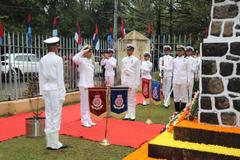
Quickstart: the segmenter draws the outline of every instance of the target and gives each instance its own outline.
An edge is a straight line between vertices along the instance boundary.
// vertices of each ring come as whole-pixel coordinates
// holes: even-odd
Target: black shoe
[[[135,121],[135,119],[128,119],[131,121]]]
[[[124,118],[121,120],[129,120],[129,118]]]
[[[66,145],[64,145],[59,148],[58,149],[56,148],[47,147],[46,149],[49,150],[59,150],[64,149],[69,147]]]

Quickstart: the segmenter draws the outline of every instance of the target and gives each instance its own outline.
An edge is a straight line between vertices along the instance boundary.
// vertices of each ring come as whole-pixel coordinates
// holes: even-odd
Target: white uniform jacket
[[[196,73],[197,63],[195,59],[196,58],[194,58],[191,56],[187,57],[188,68],[187,66],[188,70],[188,82],[194,79],[194,74]]]
[[[91,59],[86,58],[82,56],[82,52],[80,52],[76,54],[72,59],[74,63],[78,64],[79,68],[80,78],[79,83],[79,87],[87,88],[95,86],[94,85],[94,66]]]
[[[182,56],[181,57],[177,56],[174,60],[174,64],[173,68],[174,66],[173,84],[187,85],[188,75],[188,66],[187,59]]]
[[[132,55],[133,56],[128,56],[123,58],[122,60],[121,69],[121,83],[122,85],[127,86],[131,88],[137,88],[140,84],[140,62],[138,58]]]
[[[160,76],[164,75],[162,76],[164,77],[172,77],[173,75],[173,60],[174,60],[172,56],[168,55],[165,55],[159,59],[159,64]]]
[[[152,69],[152,62],[148,61],[142,61],[141,68],[141,77],[144,78],[148,79],[152,79],[151,73]]]
[[[113,57],[108,58],[110,59],[104,59],[101,61],[101,65],[104,66],[105,70],[105,76],[115,76],[115,73],[114,68],[116,68],[116,59]]]
[[[59,92],[60,99],[64,101],[66,92],[65,88],[64,79],[63,63],[63,59],[59,56],[57,55],[53,52],[49,52],[48,54],[41,58],[39,65],[39,79],[40,95],[43,95],[45,91],[55,91],[55,90]]]

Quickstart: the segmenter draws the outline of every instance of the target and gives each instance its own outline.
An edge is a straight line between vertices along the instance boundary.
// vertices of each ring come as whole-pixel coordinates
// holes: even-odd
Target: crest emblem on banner
[[[93,88],[88,88],[89,104],[89,108],[91,115],[95,117],[95,118],[99,118],[104,117],[107,115],[107,88],[105,87],[91,87]]]
[[[101,110],[103,106],[102,103],[102,99],[101,101],[100,95],[95,95],[94,99],[93,100],[93,105],[91,105],[92,108],[96,110]]]
[[[158,98],[158,91],[157,87],[154,87],[153,92],[153,98],[156,99]]]
[[[148,89],[148,85],[146,84],[144,84],[143,90],[143,94],[146,95],[148,94],[149,90]]]
[[[115,109],[121,109],[126,105],[122,104],[124,103],[123,100],[122,95],[117,95],[117,98],[115,100],[115,104],[113,105]]]
[[[152,90],[151,94],[152,92],[152,101],[153,101],[155,105],[157,105],[161,103],[161,101],[160,94],[161,96],[160,87],[160,82],[152,80],[152,85],[151,86]]]
[[[120,118],[128,109],[128,87],[111,87],[110,90],[110,112],[111,116],[118,117]]]
[[[142,79],[142,95],[143,95],[145,99],[149,99],[150,97],[150,85],[151,81],[149,79],[143,78]]]

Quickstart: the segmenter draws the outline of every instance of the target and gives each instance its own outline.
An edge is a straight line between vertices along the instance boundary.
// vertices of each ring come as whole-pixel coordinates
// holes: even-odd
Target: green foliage
[[[95,30],[95,24],[98,23],[101,37],[106,38],[110,26],[113,26],[113,22],[114,0],[33,0],[14,0],[10,1],[0,0],[1,5],[0,16],[8,16],[8,18],[1,18],[5,26],[5,30],[10,31],[22,31],[26,30],[26,18],[28,14],[32,14],[32,27],[33,33],[44,34],[48,33],[50,36],[52,28],[52,20],[54,16],[58,16],[58,22],[61,36],[73,36],[76,29],[76,21],[80,20],[81,32],[83,37],[92,37]],[[182,34],[189,33],[189,32],[193,33],[193,39],[197,42],[201,41],[203,32],[209,24],[210,16],[211,0],[118,0],[118,36],[120,36],[121,17],[125,17],[125,27],[127,32],[131,31],[135,29],[147,35],[147,26],[148,22],[151,22],[153,29],[153,33],[161,31],[161,33]]]

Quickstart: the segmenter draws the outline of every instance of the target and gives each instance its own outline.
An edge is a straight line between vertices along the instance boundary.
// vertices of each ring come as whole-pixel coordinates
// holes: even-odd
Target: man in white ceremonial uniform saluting
[[[174,60],[174,64],[173,69],[174,67],[173,74],[173,91],[175,107],[176,112],[180,112],[185,108],[186,104],[188,101],[188,89],[187,85],[188,75],[188,67],[187,60],[185,57],[185,47],[181,45],[178,45],[177,48],[176,52],[177,56]]]
[[[107,54],[106,58],[105,58],[101,61],[101,65],[104,66],[105,70],[105,82],[106,86],[114,86],[115,70],[114,70],[116,67],[116,60],[113,56],[114,50],[109,48]]]
[[[152,62],[150,61],[151,55],[149,52],[145,52],[144,55],[144,61],[142,61],[141,66],[141,78],[147,79],[150,80],[152,79],[151,73],[152,69]],[[151,102],[148,101],[144,98],[143,101],[143,105],[147,105]]]
[[[59,41],[60,41],[58,37],[53,37],[48,39],[47,39],[43,42],[48,45],[47,46],[49,51],[48,54],[42,57],[39,64],[39,81],[40,95],[42,95],[44,99],[45,103],[46,124],[45,129],[47,145],[47,149],[54,150],[62,149],[67,147],[68,146],[62,144],[59,140],[59,133],[61,122],[62,106],[65,99],[65,95],[66,91],[65,92],[64,78],[63,63],[63,59],[59,56],[57,55],[59,48]]]
[[[130,88],[128,94],[128,109],[127,113],[124,118],[124,120],[129,120],[134,121],[136,116],[135,114],[136,108],[136,90],[137,88],[140,84],[140,62],[138,58],[134,56],[133,57],[134,47],[132,44],[127,44],[127,56],[122,59],[121,70],[121,84]]]
[[[90,46],[91,45],[87,45],[83,47],[79,53],[78,53],[72,58],[73,62],[77,64],[78,66],[79,71],[80,75],[79,85],[80,93],[80,104],[81,116],[81,120],[82,126],[89,128],[96,125],[91,119],[90,115],[89,102],[88,92],[88,88],[93,87],[94,87],[94,67],[93,63],[91,59],[92,55],[92,50]]]
[[[193,92],[194,82],[194,78],[197,68],[197,62],[195,58],[193,56],[194,48],[190,46],[187,46],[186,49],[186,53],[187,57],[186,57],[188,65],[188,72],[187,70],[188,74],[188,102],[190,102],[192,98]]]
[[[160,73],[159,75],[161,80],[163,96],[164,96],[164,107],[167,108],[169,107],[170,103],[170,97],[169,97],[171,90],[172,85],[173,71],[173,58],[174,57],[170,56],[170,51],[172,50],[171,46],[167,45],[166,44],[163,48],[164,52],[164,56],[159,59],[159,67]]]

